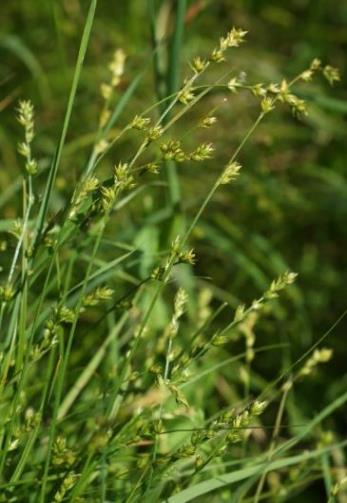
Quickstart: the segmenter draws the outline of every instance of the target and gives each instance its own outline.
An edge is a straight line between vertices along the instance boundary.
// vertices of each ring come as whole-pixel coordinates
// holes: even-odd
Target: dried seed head
[[[95,291],[85,297],[83,301],[83,306],[87,307],[92,306],[98,305],[100,303],[111,299],[114,292],[112,288],[106,287],[98,287]]]
[[[307,361],[299,373],[300,376],[306,376],[311,374],[320,363],[325,363],[331,360],[333,353],[332,349],[328,348],[323,348],[319,349],[315,349],[311,357]]]
[[[237,47],[242,43],[244,42],[244,39],[247,33],[247,31],[243,30],[242,29],[233,27],[228,33],[223,42],[225,41],[227,45],[227,47]]]
[[[186,84],[179,92],[177,98],[179,102],[186,105],[191,102],[194,98],[193,87],[192,88],[191,84]]]
[[[114,167],[114,185],[115,189],[119,189],[120,191],[132,189],[135,185],[134,177],[129,173],[129,167],[127,163],[120,163]]]
[[[34,117],[34,108],[32,102],[29,100],[20,100],[17,110],[17,119],[20,124],[33,135]],[[30,141],[29,139],[26,140],[30,143],[32,137],[31,135]]]
[[[33,176],[37,174],[38,170],[38,164],[36,160],[35,159],[31,159],[27,162],[26,166],[26,170],[29,175]]]
[[[215,48],[212,52],[210,56],[210,61],[217,63],[221,63],[221,62],[225,61],[224,51],[223,51],[219,48]]]
[[[236,77],[232,77],[234,78],[230,79],[227,85],[228,88],[231,92],[236,93],[239,86],[240,87],[242,85],[240,81]]]
[[[330,84],[331,85],[332,85],[336,82],[340,81],[340,73],[338,69],[329,65],[326,65],[323,70],[323,74]]]
[[[156,140],[162,136],[164,131],[162,127],[160,126],[156,126],[149,128],[147,134],[147,140],[151,142]]]
[[[234,317],[234,321],[235,323],[239,323],[243,321],[245,319],[246,315],[246,309],[245,305],[239,305],[236,309]]]
[[[71,466],[75,462],[76,458],[76,454],[67,445],[67,441],[65,437],[58,435],[53,445],[53,454],[52,461],[55,466]]]
[[[319,58],[314,58],[310,66],[310,70],[315,71],[320,70],[322,65],[321,60],[317,59]]]
[[[183,315],[188,298],[188,296],[186,292],[183,288],[180,288],[177,293],[175,299],[175,310],[174,308],[176,318],[180,318]]]
[[[262,414],[267,406],[267,402],[265,401],[257,401],[253,402],[250,408],[250,414],[253,416],[258,416]]]
[[[212,144],[210,143],[203,143],[196,148],[195,151],[190,154],[190,159],[196,161],[201,161],[206,160],[212,158],[213,152],[214,152],[214,148]]]
[[[262,99],[261,104],[261,109],[264,115],[265,114],[266,114],[273,110],[275,108],[274,103],[274,99],[267,96],[266,96]]]
[[[102,154],[106,151],[109,146],[108,140],[102,139],[96,144],[95,149],[95,153],[98,155]]]
[[[305,101],[299,98],[295,95],[291,93],[287,92],[283,93],[281,92],[279,96],[279,97],[282,102],[286,103],[290,106],[292,111],[294,115],[307,115],[307,110]]]
[[[102,208],[106,213],[110,211],[111,211],[112,208],[116,199],[117,194],[115,188],[116,187],[108,187],[102,186],[101,189],[101,204]]]
[[[302,80],[305,82],[308,82],[312,80],[313,75],[313,71],[310,69],[308,69],[301,73],[300,78]]]
[[[207,116],[200,122],[199,126],[203,128],[208,128],[215,124],[217,122],[217,118],[214,116]]]
[[[94,191],[98,188],[99,184],[99,180],[96,176],[92,175],[85,179],[78,190],[74,194],[72,200],[72,204],[73,208],[70,212],[70,217],[74,215],[78,206]]]
[[[54,498],[54,503],[58,503],[62,502],[67,499],[66,498],[66,493],[72,489],[78,479],[79,476],[73,472],[70,472],[64,479],[58,491],[55,493]]]
[[[219,63],[225,60],[224,53],[228,48],[237,47],[244,41],[245,36],[247,32],[241,29],[233,27],[227,34],[225,37],[220,37],[219,47],[215,48],[212,52],[210,56],[210,61],[214,62]]]
[[[269,289],[264,295],[264,297],[269,298],[273,298],[277,297],[278,293],[279,292],[288,286],[294,283],[297,277],[297,273],[286,271],[286,272],[273,281],[272,282]]]
[[[251,89],[252,94],[257,97],[262,98],[266,97],[266,92],[267,92],[263,85],[264,84],[259,83],[252,86]],[[274,84],[270,84],[270,86],[274,86]]]
[[[194,72],[194,73],[199,74],[203,72],[207,67],[208,66],[208,62],[205,60],[199,57],[195,57],[190,65]]]
[[[232,181],[233,181],[238,177],[239,173],[240,170],[242,166],[237,162],[235,161],[231,161],[233,162],[228,163],[219,179],[218,183],[222,185],[227,184]]]
[[[70,324],[74,322],[76,316],[74,311],[66,306],[61,306],[55,310],[56,323],[60,324],[61,323],[68,323]]]
[[[7,285],[1,286],[0,287],[0,300],[4,302],[8,302],[12,300],[14,298],[15,292],[12,286],[13,285],[8,284]]]
[[[146,172],[147,171],[152,174],[159,174],[160,169],[160,165],[158,163],[154,162],[151,162],[145,165]]]
[[[100,85],[100,93],[102,97],[105,102],[105,107],[101,114],[100,121],[102,128],[106,123],[108,119],[105,114],[110,115],[111,112],[107,109],[107,105],[109,101],[112,97],[114,90],[120,84],[122,75],[123,75],[126,56],[122,49],[117,49],[114,53],[111,62],[108,67],[111,73],[111,76],[109,81]]]
[[[124,68],[125,62],[126,57],[124,51],[121,49],[117,49],[114,53],[113,58],[109,66],[112,76],[112,86],[115,87],[120,84],[120,79],[124,72]]]
[[[112,87],[110,84],[102,83],[100,86],[100,91],[101,95],[104,99],[106,101],[111,97],[112,93]]]
[[[180,252],[178,255],[178,260],[182,263],[190,264],[191,265],[195,265],[196,261],[196,255],[194,249],[191,249],[191,250],[184,252]]]
[[[160,148],[163,154],[164,159],[167,160],[174,160],[178,162],[182,162],[188,158],[187,154],[182,150],[181,146],[181,142],[178,140],[170,140],[160,145]]]
[[[30,100],[23,100],[19,102],[17,110],[17,119],[20,124],[24,127],[24,134],[25,138],[24,141],[18,144],[18,150],[19,154],[23,156],[26,160],[25,165],[25,169],[28,175],[33,176],[37,174],[38,170],[38,164],[36,160],[32,158],[31,149],[31,144],[33,140],[34,136],[34,108]]]
[[[149,118],[136,115],[132,121],[131,123],[131,127],[134,129],[141,130],[147,130],[151,122],[151,119]]]

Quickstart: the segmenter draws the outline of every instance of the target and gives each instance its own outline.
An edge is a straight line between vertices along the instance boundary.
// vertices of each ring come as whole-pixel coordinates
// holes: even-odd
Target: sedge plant
[[[320,365],[328,364],[333,355],[331,349],[317,344],[266,386],[253,385],[252,363],[265,352],[277,352],[281,345],[257,345],[256,328],[262,317],[271,320],[272,312],[296,280],[296,273],[283,271],[258,298],[235,309],[227,302],[220,302],[211,289],[200,285],[193,276],[200,250],[193,247],[199,223],[216,194],[226,190],[234,198],[233,183],[243,174],[242,155],[259,125],[284,105],[298,118],[308,113],[305,101],[294,90],[321,74],[332,84],[340,78],[336,69],[316,59],[296,77],[278,82],[250,83],[242,73],[231,69],[227,58],[245,42],[246,30],[233,27],[208,54],[195,56],[181,85],[173,66],[169,67],[167,89],[157,91],[158,101],[139,111],[126,123],[120,125],[119,113],[130,101],[141,80],[136,78],[125,91],[122,87],[127,61],[124,49],[117,48],[109,65],[107,79],[100,83],[100,112],[91,150],[77,169],[78,177],[61,198],[56,180],[64,163],[63,156],[72,115],[80,113],[75,105],[79,81],[95,15],[96,1],[92,1],[86,21],[60,138],[51,165],[45,168],[36,151],[41,134],[36,134],[35,111],[31,100],[20,99],[16,113],[23,134],[17,148],[22,159],[21,210],[5,229],[0,294],[1,366],[0,501],[22,502],[167,501],[173,503],[192,501],[260,501],[267,498],[286,498],[318,479],[325,480],[328,502],[337,501],[344,490],[346,476],[334,470],[333,461],[347,442],[326,434],[321,423],[347,402],[345,392],[304,424],[285,429],[287,398],[303,380],[313,378]],[[181,168],[211,161],[217,154],[213,139],[218,130],[218,110],[199,118],[187,140],[184,121],[217,89],[231,102],[241,92],[253,99],[258,114],[234,150],[227,152],[214,180],[193,212],[170,223],[184,207],[178,181]],[[166,238],[156,247],[146,229],[136,230],[129,218],[149,197],[153,220]],[[175,26],[171,51],[172,65],[177,64],[182,37],[182,25]],[[228,365],[238,377],[232,387],[218,374]],[[227,390],[223,400],[212,400],[215,385]],[[194,140],[200,130],[206,131],[210,141]],[[210,69],[214,73],[221,67],[219,78],[209,83]],[[186,289],[181,277],[188,277],[194,286]],[[132,148],[126,155],[121,147],[125,141]],[[184,19],[184,10],[178,12],[177,23]]]

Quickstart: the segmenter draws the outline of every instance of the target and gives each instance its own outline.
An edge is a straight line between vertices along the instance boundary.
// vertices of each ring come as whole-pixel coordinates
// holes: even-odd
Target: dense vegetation
[[[1,3],[0,62],[0,352],[0,502],[151,502],[219,501],[235,502],[283,501],[343,503],[347,501],[346,438],[346,298],[347,194],[344,127],[347,105],[343,71],[347,42],[347,3],[303,0],[177,0],[112,2],[104,0],[6,0]]]

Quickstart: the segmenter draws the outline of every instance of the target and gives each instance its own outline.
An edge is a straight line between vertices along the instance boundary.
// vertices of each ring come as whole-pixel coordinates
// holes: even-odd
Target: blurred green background
[[[211,288],[216,299],[227,300],[233,306],[252,300],[263,292],[271,280],[287,268],[300,273],[296,286],[277,309],[275,319],[261,321],[257,334],[259,344],[282,342],[290,344],[274,358],[273,353],[255,360],[255,374],[264,379],[273,378],[333,325],[347,307],[347,238],[346,123],[347,107],[346,72],[347,36],[347,1],[313,0],[189,0],[181,59],[181,76],[187,75],[188,63],[194,56],[208,54],[222,34],[235,25],[248,30],[247,44],[231,54],[229,61],[236,73],[245,72],[247,81],[269,83],[292,77],[306,68],[314,57],[341,69],[341,81],[332,89],[322,78],[299,89],[298,94],[308,101],[309,116],[302,120],[294,119],[286,109],[270,115],[256,132],[240,159],[244,169],[233,189],[220,191],[201,220],[191,241],[197,251],[198,261],[194,271],[196,285]],[[2,0],[0,36],[0,208],[5,218],[12,219],[19,214],[12,194],[19,194],[21,167],[16,151],[19,129],[14,120],[14,108],[18,99],[30,98],[35,104],[37,119],[36,155],[44,167],[49,162],[60,130],[88,2],[84,0]],[[147,2],[140,0],[100,0],[68,139],[54,203],[58,208],[88,156],[100,109],[99,83],[107,77],[107,66],[115,48],[122,47],[128,56],[122,91],[141,73],[141,79],[132,98],[118,119],[116,129],[155,101],[150,24]],[[216,107],[219,121],[213,130],[197,132],[192,142],[214,140],[217,157],[204,165],[179,167],[183,210],[187,220],[192,217],[215,178],[218,169],[231,153],[256,115],[257,103],[244,93],[225,102],[225,94],[215,91],[186,119],[187,125]],[[334,348],[334,364],[322,369],[315,381],[302,385],[291,402],[289,413],[299,422],[347,387],[347,323],[345,318],[332,331],[326,344]],[[141,246],[150,241],[154,254],[160,247],[165,220],[157,212],[166,196],[165,189],[139,197],[122,221],[117,236],[125,241],[136,235],[132,243]],[[150,254],[141,266],[134,266],[132,273],[141,278],[153,265]],[[122,160],[132,150],[128,139],[121,144],[114,156]],[[331,427],[346,431],[346,415],[341,411]],[[189,287],[190,274],[176,278]]]

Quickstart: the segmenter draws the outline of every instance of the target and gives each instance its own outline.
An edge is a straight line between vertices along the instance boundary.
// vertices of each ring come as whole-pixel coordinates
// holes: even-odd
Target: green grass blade
[[[184,28],[184,24],[186,9],[186,0],[179,0],[176,2],[175,23],[174,33],[172,38],[170,51],[168,72],[167,79],[168,79],[167,86],[167,94],[170,95],[178,91],[180,80],[180,59],[182,48]],[[180,186],[178,178],[176,163],[172,161],[167,163],[167,172],[171,203],[175,208],[179,203],[181,197],[180,194]]]
[[[217,478],[211,478],[203,482],[199,483],[184,490],[165,500],[165,503],[185,503],[234,483],[247,479],[255,475],[260,473],[265,469],[269,471],[280,470],[309,460],[319,458],[323,452],[329,452],[336,446],[332,446],[327,449],[318,450],[309,452],[307,451],[297,455],[276,460],[269,463],[262,463],[237,470],[231,473],[221,475]],[[346,445],[347,441],[342,443]]]
[[[97,0],[92,0],[90,4],[89,10],[83,32],[79,50],[72,84],[66,111],[61,135],[48,177],[46,188],[40,209],[36,231],[36,243],[39,242],[44,225],[55,180],[57,175],[68,130],[71,118],[73,106],[75,101],[76,95],[84,60],[86,53],[94,19],[97,4]]]
[[[176,3],[175,12],[175,22],[174,31],[171,43],[170,52],[168,72],[167,92],[170,95],[174,93],[179,89],[180,77],[180,62],[183,42],[184,26],[186,10],[186,0],[178,0]]]

